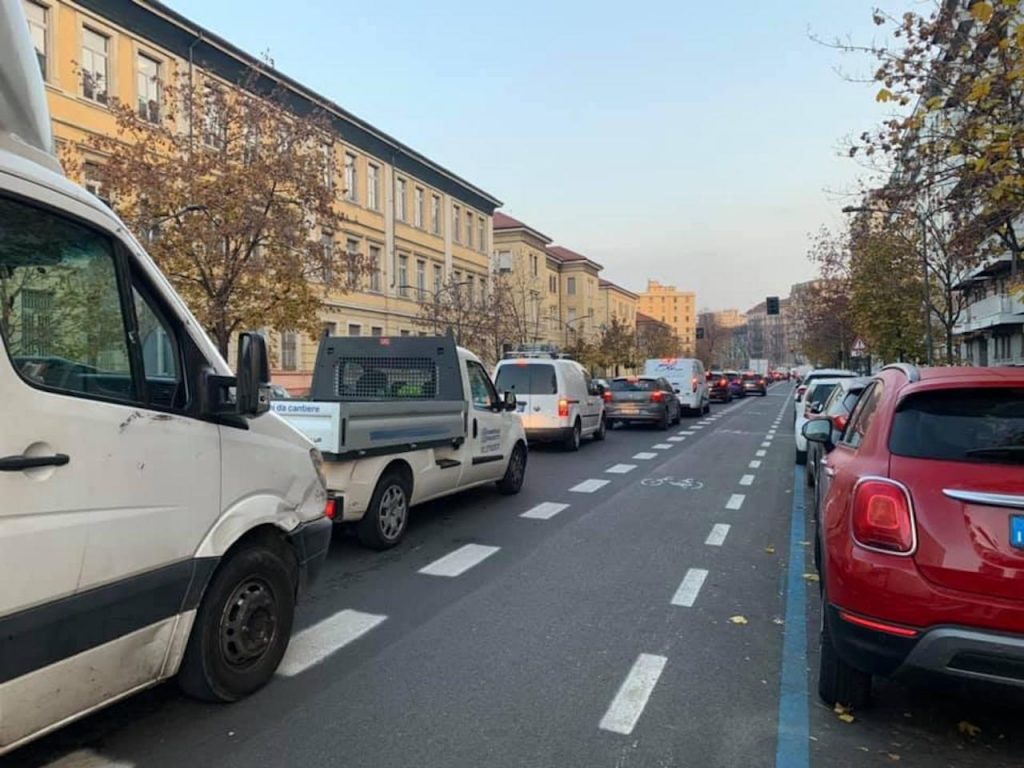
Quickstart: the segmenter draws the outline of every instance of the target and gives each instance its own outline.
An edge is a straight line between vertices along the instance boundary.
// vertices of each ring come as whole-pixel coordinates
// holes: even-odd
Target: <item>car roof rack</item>
[[[563,353],[553,350],[513,350],[507,352],[503,355],[503,359],[556,359],[573,360],[572,354]]]
[[[909,363],[894,363],[884,366],[882,370],[899,370],[907,376],[909,382],[914,383],[920,381],[920,373],[917,367]]]

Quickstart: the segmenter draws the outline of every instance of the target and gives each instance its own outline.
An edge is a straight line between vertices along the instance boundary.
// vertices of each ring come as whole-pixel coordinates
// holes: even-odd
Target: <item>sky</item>
[[[788,295],[790,285],[814,276],[806,255],[809,235],[823,225],[837,227],[864,170],[841,153],[844,141],[877,123],[884,116],[873,97],[877,88],[842,77],[871,73],[868,59],[846,56],[811,39],[882,40],[871,20],[872,0],[682,0],[637,3],[597,0],[521,0],[503,3],[406,0],[347,1],[325,0],[168,0],[172,7],[252,54],[270,53],[277,68],[503,201],[502,210],[605,266],[602,276],[635,291],[643,289],[649,277],[696,292],[699,307],[748,309],[768,295]]]

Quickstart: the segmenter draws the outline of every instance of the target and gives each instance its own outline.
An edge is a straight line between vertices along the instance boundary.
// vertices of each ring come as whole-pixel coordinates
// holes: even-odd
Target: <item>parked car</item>
[[[662,429],[667,429],[670,424],[677,424],[681,419],[682,408],[671,384],[664,377],[632,376],[613,379],[609,389],[604,396],[609,427],[622,423],[651,422],[656,424]]]
[[[742,376],[740,372],[733,370],[728,370],[723,373],[729,382],[729,388],[732,396],[741,398],[746,396],[746,391],[743,385]]]
[[[917,368],[901,365],[884,368],[862,393],[842,437],[822,468],[819,520],[814,546],[819,550],[823,609],[818,693],[828,704],[866,705],[874,675],[887,676],[912,668],[949,675],[1024,686],[1024,608],[1020,587],[1024,574],[1024,371],[1010,368]],[[831,424],[811,421],[805,429],[808,440],[825,442],[831,436]]]
[[[831,379],[817,378],[810,382],[802,404],[802,408],[797,417],[794,425],[795,447],[795,463],[799,465],[807,464],[807,442],[802,433],[803,424],[810,419],[822,412],[824,404],[840,379]]]
[[[766,397],[768,385],[766,378],[758,373],[748,372],[742,375],[742,383],[745,394],[759,394]]]
[[[798,378],[798,385],[794,391],[794,421],[801,411],[803,406],[803,400],[809,386],[815,379],[824,378],[834,379],[845,378],[851,378],[857,376],[854,372],[841,369],[816,369],[805,374],[802,378]]]
[[[816,486],[822,460],[827,449],[839,442],[853,408],[866,386],[870,382],[870,378],[854,378],[838,379],[828,398],[825,402],[820,413],[813,415],[814,419],[823,418],[831,421],[832,431],[828,443],[806,442],[807,455],[806,464],[806,482],[808,486]]]
[[[707,382],[709,397],[712,400],[727,403],[732,401],[733,397],[732,390],[729,379],[723,371],[712,371],[707,374]]]
[[[703,414],[710,411],[710,396],[703,364],[699,359],[679,358],[667,358],[646,360],[644,371],[645,376],[663,377],[670,383],[681,405],[693,414]]]
[[[560,442],[568,451],[579,450],[583,437],[604,440],[607,426],[602,388],[592,380],[588,372],[575,360],[540,355],[535,357],[514,357],[498,361],[494,378],[498,391],[509,391],[515,394],[519,413],[529,442]]]

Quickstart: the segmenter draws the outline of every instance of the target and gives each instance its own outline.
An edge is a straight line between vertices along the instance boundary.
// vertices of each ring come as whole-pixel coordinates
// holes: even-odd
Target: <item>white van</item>
[[[592,380],[588,372],[575,360],[540,355],[535,357],[518,357],[505,359],[499,362],[494,375],[497,390],[515,393],[518,410],[529,442],[561,442],[567,450],[574,451],[579,449],[583,437],[592,437],[596,440],[604,440],[607,428],[602,388]]]
[[[645,362],[644,375],[650,377],[663,377],[671,384],[682,406],[694,414],[704,414],[710,412],[710,392],[705,371],[702,363],[699,359],[677,358],[667,358],[663,359],[650,359]]]
[[[240,336],[237,378],[144,250],[106,206],[64,177],[50,152],[51,136],[43,86],[20,1],[0,4],[0,382],[0,754],[108,704],[177,674],[184,690],[207,700],[232,701],[254,692],[271,678],[288,645],[297,593],[324,560],[331,535],[319,454],[304,437],[268,410],[269,376],[264,339],[251,333]]]

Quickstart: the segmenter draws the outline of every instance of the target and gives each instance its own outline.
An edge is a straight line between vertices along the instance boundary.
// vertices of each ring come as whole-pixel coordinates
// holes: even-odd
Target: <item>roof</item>
[[[571,250],[562,246],[550,246],[545,250],[562,263],[583,262],[587,262],[599,269],[604,269],[602,265],[577,252]]]
[[[638,294],[628,290],[610,281],[603,279],[599,279],[599,288],[613,289],[619,292],[635,298],[639,298]]]
[[[239,84],[253,73],[257,74],[253,90],[264,96],[283,88],[282,102],[297,115],[304,116],[323,109],[331,121],[334,128],[346,143],[392,165],[400,172],[408,173],[465,203],[489,214],[503,203],[498,199],[349,112],[334,102],[237,47],[215,33],[198,25],[157,0],[79,0],[79,5],[164,48],[185,60],[234,84]]]
[[[493,226],[494,231],[509,231],[522,230],[534,236],[539,239],[546,245],[551,242],[551,238],[539,231],[519,220],[500,211],[494,211]]]

